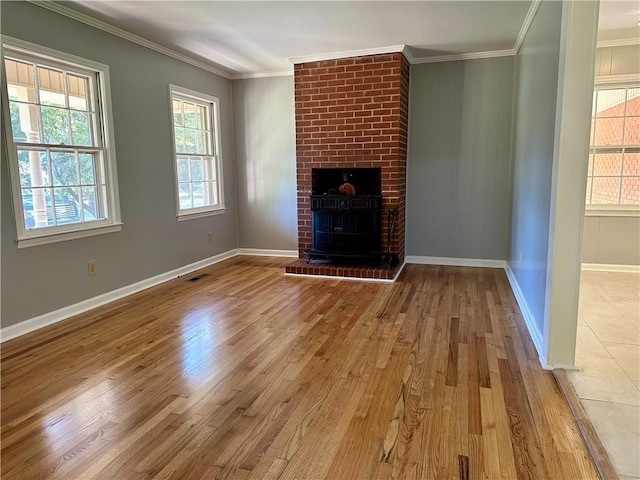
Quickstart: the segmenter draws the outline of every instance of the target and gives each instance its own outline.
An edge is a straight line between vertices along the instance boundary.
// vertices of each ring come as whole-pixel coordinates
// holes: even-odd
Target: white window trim
[[[169,84],[169,105],[170,115],[171,137],[172,157],[174,177],[174,185],[175,193],[174,197],[177,221],[182,221],[206,217],[225,213],[224,179],[223,170],[223,158],[221,144],[219,103],[219,99],[216,97],[175,85]],[[205,101],[211,104],[211,122],[213,134],[212,139],[215,144],[215,153],[217,165],[217,183],[219,194],[219,203],[215,206],[208,206],[190,209],[186,211],[180,211],[179,192],[179,187],[177,167],[177,155],[175,137],[173,102],[173,94],[175,93],[183,97],[188,97],[192,98],[196,101]]]
[[[630,205],[585,205],[585,216],[592,217],[640,217],[640,206]],[[625,74],[621,75],[596,76],[594,80],[594,90],[604,87],[636,87],[640,86],[640,74]]]
[[[0,89],[6,140],[12,198],[18,248],[42,245],[120,231],[123,224],[121,220],[117,174],[110,83],[109,66],[104,64],[4,35],[0,35],[1,44],[0,61],[3,65]],[[94,71],[98,74],[97,104],[96,109],[99,113],[103,134],[103,148],[106,183],[107,206],[109,218],[100,221],[81,223],[27,230],[24,225],[17,154],[13,141],[7,89],[7,81],[4,66],[4,48],[48,61],[66,63],[71,66]]]

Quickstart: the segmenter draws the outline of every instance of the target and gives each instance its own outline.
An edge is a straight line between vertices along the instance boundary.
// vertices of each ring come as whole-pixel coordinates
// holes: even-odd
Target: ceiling
[[[406,44],[409,55],[420,61],[432,61],[449,57],[471,58],[512,53],[533,2],[529,1],[201,1],[160,1],[75,0],[62,2],[37,2],[44,6],[93,18],[219,70],[233,78],[288,73],[292,71],[291,57],[315,57],[327,54],[365,50],[373,52],[398,49]],[[600,38],[610,39],[638,35],[640,9],[637,1],[602,0]]]

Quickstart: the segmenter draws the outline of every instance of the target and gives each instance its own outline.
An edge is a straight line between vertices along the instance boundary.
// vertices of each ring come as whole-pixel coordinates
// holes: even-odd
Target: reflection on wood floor
[[[585,479],[597,477],[569,411],[550,372],[542,370],[503,271],[495,269],[408,265],[396,284],[289,277],[282,275],[288,259],[238,257],[202,270],[210,275],[192,283],[180,278],[2,345],[2,478],[119,479],[251,479],[478,478]]]

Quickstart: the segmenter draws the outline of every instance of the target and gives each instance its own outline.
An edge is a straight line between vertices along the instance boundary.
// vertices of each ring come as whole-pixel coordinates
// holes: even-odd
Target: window
[[[100,64],[24,42],[3,37],[3,61],[5,76],[3,80],[2,102],[10,108],[3,108],[7,133],[12,194],[15,212],[18,246],[23,247],[116,231],[121,228],[117,193],[114,150],[110,117],[107,113],[108,101],[108,67]]]
[[[621,211],[636,210],[640,207],[640,87],[634,86],[599,87],[594,91],[586,200],[588,209],[605,209]]]
[[[176,185],[176,202],[178,219],[184,219],[224,212],[220,150],[218,138],[218,100],[219,99],[175,86],[170,86],[173,127],[173,139]]]

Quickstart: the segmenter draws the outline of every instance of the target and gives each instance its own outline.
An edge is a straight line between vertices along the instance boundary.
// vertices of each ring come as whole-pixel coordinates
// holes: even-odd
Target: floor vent
[[[195,282],[200,280],[210,275],[211,274],[205,273],[198,275],[187,280],[185,281],[191,282]]]

